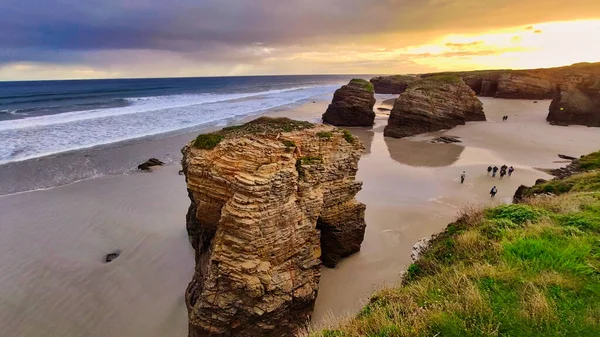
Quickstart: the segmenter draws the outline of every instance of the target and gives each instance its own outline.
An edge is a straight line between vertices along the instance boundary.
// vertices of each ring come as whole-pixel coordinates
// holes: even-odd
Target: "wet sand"
[[[150,336],[187,336],[187,318],[183,295],[193,272],[194,258],[185,231],[185,214],[189,204],[183,177],[178,175],[177,150],[196,133],[89,152],[102,158],[153,157],[153,148],[171,155],[173,164],[148,173],[109,176],[82,181],[55,188],[9,195],[0,197],[0,324],[3,336]],[[439,231],[452,221],[461,207],[470,204],[509,202],[518,184],[531,184],[538,178],[548,176],[534,168],[553,168],[564,164],[555,154],[560,153],[577,156],[597,150],[600,134],[597,129],[577,127],[554,127],[544,123],[549,101],[539,102],[483,99],[489,122],[470,123],[449,131],[402,140],[383,138],[383,130],[387,116],[380,114],[373,129],[353,128],[352,132],[363,140],[368,153],[360,160],[358,178],[365,183],[357,198],[367,205],[367,230],[361,252],[345,260],[335,269],[324,269],[313,320],[315,327],[332,316],[339,318],[356,312],[375,289],[398,281],[399,273],[409,264],[412,245],[418,240]],[[321,115],[327,104],[325,99],[290,110],[269,113],[314,121]],[[485,168],[489,165],[515,165],[516,171],[512,178],[494,179],[486,175]],[[442,134],[458,136],[464,141],[459,144],[431,144],[427,140]],[[119,249],[122,255],[108,265],[103,263],[104,255]],[[499,192],[493,202],[487,194],[495,183]],[[464,169],[468,174],[465,183],[461,185],[458,178]],[[20,164],[42,167],[48,158],[35,163]],[[510,115],[508,122],[501,122],[501,115]],[[73,158],[86,157],[76,152]]]

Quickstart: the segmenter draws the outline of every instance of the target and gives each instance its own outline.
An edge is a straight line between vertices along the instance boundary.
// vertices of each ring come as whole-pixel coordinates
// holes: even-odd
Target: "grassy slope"
[[[567,179],[576,187],[556,196],[543,196],[527,199],[523,204],[505,205],[483,210],[469,210],[462,213],[459,219],[433,240],[430,247],[415,264],[411,265],[403,284],[377,293],[356,317],[335,328],[318,332],[315,336],[571,336],[600,336],[600,195],[599,172],[588,172]],[[600,153],[596,153],[595,159],[600,158]]]

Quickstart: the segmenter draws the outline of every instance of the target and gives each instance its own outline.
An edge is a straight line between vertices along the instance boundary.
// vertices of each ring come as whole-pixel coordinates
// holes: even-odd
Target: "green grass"
[[[347,130],[344,129],[342,130],[344,139],[349,143],[352,144],[355,142],[355,139],[353,135]]]
[[[457,75],[449,74],[447,75],[438,75],[427,77],[424,79],[427,81],[441,82],[448,83],[458,83],[462,81],[461,77]]]
[[[297,159],[295,165],[296,170],[298,173],[298,179],[301,180],[305,178],[306,176],[306,170],[304,166],[313,164],[318,163],[323,161],[323,157],[311,156],[305,156]]]
[[[283,140],[281,141],[286,148],[285,152],[292,152],[295,147],[297,147],[297,146],[293,141],[287,140]]]
[[[326,132],[322,131],[324,132],[319,132],[315,135],[318,135],[316,136],[322,139],[326,139],[328,140],[334,135],[330,132]]]
[[[313,128],[315,125],[311,123],[303,121],[297,121],[287,118],[279,118],[261,117],[242,125],[226,127],[219,131],[211,133],[199,135],[194,142],[194,147],[209,150],[214,148],[224,139],[236,136],[252,134],[259,134],[276,136],[280,133],[298,131]]]
[[[600,169],[600,151],[598,151],[584,156],[578,160],[580,168],[586,171],[596,170]]]
[[[198,135],[194,142],[194,147],[201,149],[210,150],[217,146],[223,139],[223,135],[215,133],[209,133],[207,134],[202,134]]]
[[[600,191],[600,172],[588,172],[569,177],[565,179],[554,179],[542,184],[534,186],[525,191],[525,196],[531,196],[537,194],[548,193],[557,194],[561,194],[569,192],[579,192]]]
[[[428,249],[409,268],[402,284],[377,292],[357,316],[332,326],[327,330],[314,332],[313,336],[582,336],[600,336],[600,186],[595,183],[597,176],[589,172],[571,177],[565,182],[549,184],[559,195],[527,198],[522,204],[504,205],[482,210],[471,209],[463,212],[458,219],[432,240]]]
[[[357,85],[361,87],[367,91],[371,93],[374,93],[374,88],[373,84],[368,81],[364,80],[365,79],[354,78],[348,83],[351,85]]]

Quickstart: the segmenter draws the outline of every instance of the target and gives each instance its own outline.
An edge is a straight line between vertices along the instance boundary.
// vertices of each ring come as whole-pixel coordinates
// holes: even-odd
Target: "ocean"
[[[313,98],[333,93],[339,86],[349,80],[350,76],[255,76],[247,77],[133,79],[0,82],[0,164],[24,160],[69,151],[144,137],[162,135],[193,130],[197,128],[226,125],[235,120],[264,113],[271,109],[290,107],[308,102]]]

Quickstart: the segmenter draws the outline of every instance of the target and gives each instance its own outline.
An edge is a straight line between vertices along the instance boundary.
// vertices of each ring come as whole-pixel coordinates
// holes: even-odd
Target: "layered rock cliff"
[[[417,78],[413,76],[403,75],[393,75],[391,76],[381,76],[375,77],[370,80],[374,87],[375,93],[380,94],[400,94],[404,92],[407,88],[410,83],[414,82]]]
[[[552,124],[557,125],[583,125],[593,127],[600,127],[600,76],[598,79],[598,85],[592,86],[585,88],[568,87],[562,88],[557,92],[550,106],[547,121]]]
[[[189,314],[189,337],[220,336],[292,336],[306,325],[311,315],[317,293],[321,262],[333,267],[341,258],[359,250],[365,231],[364,212],[366,207],[354,198],[362,184],[355,180],[359,159],[363,151],[362,143],[346,131],[328,126],[282,119],[261,118],[241,126],[228,128],[215,133],[202,135],[182,149],[183,157],[182,163],[191,203],[187,216],[187,228],[191,243],[196,253],[196,270],[185,296]]]
[[[567,87],[587,87],[586,83],[592,82],[596,79],[600,77],[600,63],[578,63],[570,66],[550,68],[519,70],[496,70],[461,72],[449,72],[420,75],[424,78],[432,76],[445,75],[456,75],[461,77],[479,96],[488,97],[519,99],[552,99],[558,90],[556,86]]]
[[[418,134],[452,128],[458,125],[464,125],[466,121],[486,121],[482,104],[471,89],[457,76],[435,76],[411,83],[405,92],[397,99],[391,112],[389,120],[384,132],[384,136],[399,138],[406,137]]]
[[[373,109],[376,101],[374,95],[374,90],[373,86],[370,82],[360,79],[352,79],[349,84],[343,86],[334,93],[333,99],[327,110],[322,116],[323,122],[337,126],[372,126],[375,118],[375,113]]]

